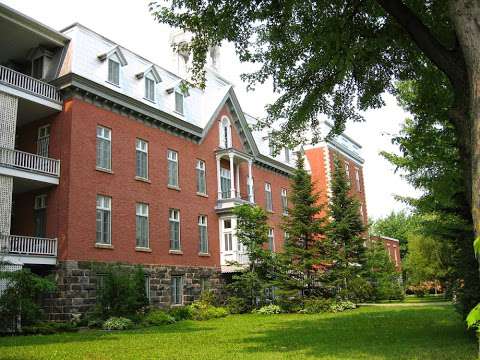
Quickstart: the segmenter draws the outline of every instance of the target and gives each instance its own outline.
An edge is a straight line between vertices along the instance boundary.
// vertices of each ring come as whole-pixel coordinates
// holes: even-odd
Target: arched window
[[[227,117],[223,117],[220,123],[220,147],[226,148],[230,148],[232,146],[231,131],[231,126],[230,121]]]

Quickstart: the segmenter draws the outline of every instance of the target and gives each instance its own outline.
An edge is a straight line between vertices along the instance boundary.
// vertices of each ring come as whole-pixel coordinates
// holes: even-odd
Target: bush
[[[251,312],[253,313],[265,315],[281,314],[282,310],[279,305],[271,304],[272,305],[267,305],[262,307],[259,309],[255,309]]]
[[[133,323],[130,319],[122,317],[111,317],[103,323],[102,328],[105,330],[121,330],[130,329],[132,328],[134,324]]]
[[[189,306],[176,306],[169,309],[168,314],[172,316],[175,320],[176,321],[180,321],[185,320],[192,319],[192,317],[191,310]]]
[[[337,312],[343,312],[343,311],[356,308],[356,304],[350,301],[342,301],[333,303],[332,304],[330,308],[330,312],[336,313]]]
[[[358,277],[351,280],[349,284],[349,294],[348,298],[352,299],[353,301],[360,302],[370,301],[374,300],[375,296],[375,290],[370,282],[361,277]]]
[[[216,307],[200,301],[196,301],[189,306],[190,313],[191,319],[196,320],[208,320],[210,319],[224,317],[228,315],[228,311],[224,308],[220,307]]]
[[[98,300],[97,303],[96,316],[103,319],[111,317],[135,317],[138,313],[143,311],[148,304],[148,300],[145,291],[145,274],[141,266],[134,268],[117,265],[109,265],[101,269],[102,273],[103,284],[97,293]]]
[[[281,307],[282,312],[289,313],[296,313],[302,310],[304,305],[303,299],[302,299],[297,296],[281,296],[276,299],[276,303]]]
[[[302,312],[305,313],[311,314],[329,312],[334,303],[333,300],[329,299],[307,299],[304,303],[304,307]]]
[[[142,324],[149,326],[157,326],[161,325],[172,324],[176,322],[175,318],[171,315],[161,310],[152,310],[147,314],[143,320]]]
[[[57,333],[62,332],[72,332],[79,331],[75,324],[70,323],[50,322],[45,322],[39,323],[33,325],[27,326],[22,327],[22,334],[31,334],[33,335],[38,334],[42,334],[44,335]]]
[[[230,314],[239,314],[243,313],[248,312],[249,308],[246,302],[243,298],[237,297],[229,297],[227,300],[227,308]]]
[[[43,319],[43,312],[40,306],[42,296],[55,290],[56,286],[55,282],[48,278],[42,277],[31,272],[29,268],[11,272],[0,272],[0,278],[6,280],[9,285],[0,298],[0,332],[8,331],[15,318],[20,314],[22,326],[34,325]]]

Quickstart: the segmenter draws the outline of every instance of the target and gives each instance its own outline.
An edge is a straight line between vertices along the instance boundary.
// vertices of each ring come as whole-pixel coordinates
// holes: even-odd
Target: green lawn
[[[380,303],[428,303],[443,302],[447,302],[450,300],[445,300],[443,294],[439,295],[435,295],[429,294],[422,297],[420,297],[413,295],[407,295],[404,300],[400,301],[399,300],[387,301],[389,300],[380,301]]]
[[[0,338],[0,359],[165,359],[171,360],[178,359],[329,359],[446,359],[476,359],[476,340],[464,332],[461,319],[451,306],[436,306],[432,304],[424,307],[367,307],[339,314],[305,315],[295,314],[265,316],[257,315],[240,315],[203,322],[187,321],[161,327],[122,332],[89,331],[65,334]]]

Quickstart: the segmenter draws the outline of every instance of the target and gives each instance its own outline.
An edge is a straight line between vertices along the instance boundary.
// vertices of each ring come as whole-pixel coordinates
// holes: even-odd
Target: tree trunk
[[[470,184],[471,208],[474,227],[476,237],[480,236],[480,2],[477,0],[452,0],[451,5],[451,15],[459,42],[464,56],[468,79],[468,98],[464,100],[468,102],[468,110],[464,121],[467,122],[470,128],[470,136],[464,139],[466,141],[465,146],[469,151],[470,159],[470,172],[469,176]]]

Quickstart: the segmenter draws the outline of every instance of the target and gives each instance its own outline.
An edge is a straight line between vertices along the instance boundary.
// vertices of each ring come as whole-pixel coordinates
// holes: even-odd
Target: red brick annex
[[[216,71],[213,61],[207,71],[207,84],[204,90],[193,88],[184,91],[185,77],[177,75],[79,24],[74,24],[59,32],[0,4],[0,28],[5,35],[0,38],[0,204],[0,235],[1,259],[15,267],[28,267],[40,274],[54,273],[59,291],[48,301],[47,309],[52,320],[66,320],[74,313],[84,313],[95,304],[97,285],[101,276],[97,265],[107,263],[141,264],[145,269],[147,294],[153,307],[188,303],[198,298],[204,288],[220,288],[227,274],[240,270],[232,261],[244,266],[249,261],[235,235],[236,220],[231,210],[239,204],[253,203],[265,208],[269,215],[269,246],[274,251],[281,251],[285,235],[281,227],[282,217],[287,212],[290,177],[294,171],[295,153],[286,149],[274,157],[269,150],[268,133],[252,132],[250,125],[256,120],[243,111],[231,84]],[[338,155],[345,163],[355,196],[361,201],[362,216],[367,222],[367,214],[360,145],[343,135],[314,146],[304,146],[307,165],[325,202],[328,198],[334,155]],[[171,54],[177,62],[185,61],[181,54]],[[173,41],[184,41],[179,34]]]

